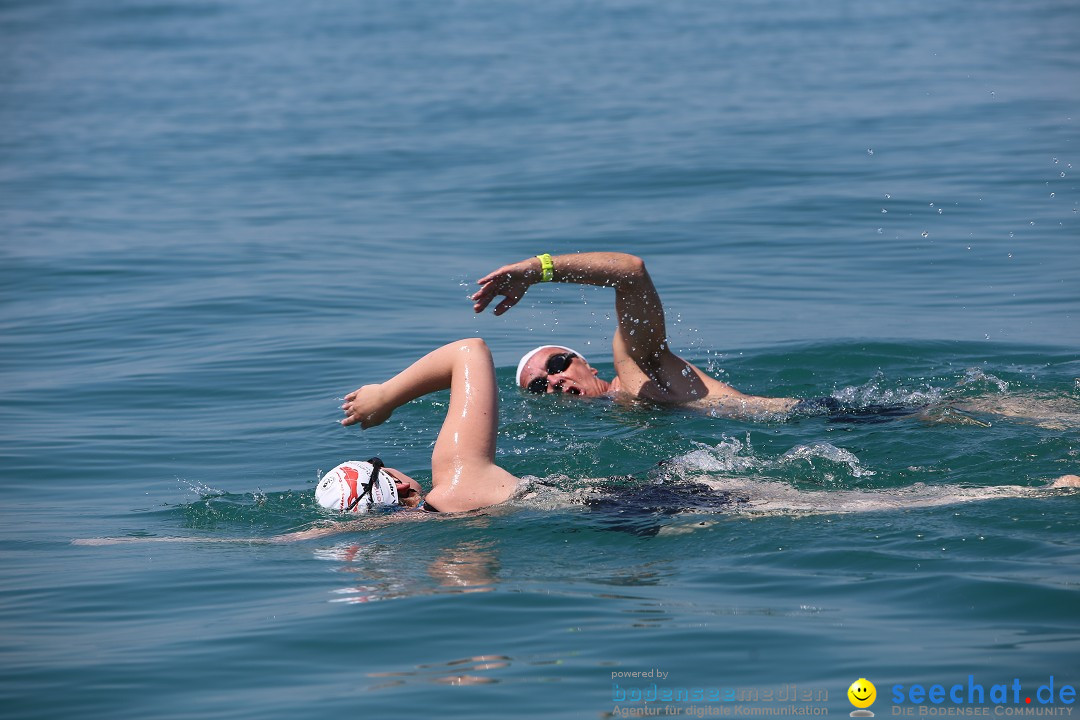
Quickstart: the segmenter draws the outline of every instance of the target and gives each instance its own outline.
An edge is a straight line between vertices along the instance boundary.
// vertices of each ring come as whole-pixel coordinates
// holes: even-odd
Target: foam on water
[[[862,385],[842,387],[833,392],[831,396],[845,404],[854,407],[867,407],[877,405],[901,405],[915,407],[931,405],[939,402],[949,394],[947,389],[923,382],[923,387],[913,388],[897,383],[894,379],[892,388],[883,371],[878,373]]]
[[[755,452],[748,435],[744,441],[728,437],[713,446],[699,444],[699,448],[674,458],[663,466],[675,477],[693,479],[702,473],[718,474],[745,473],[789,472],[792,466],[804,463],[812,468],[816,464],[823,466],[832,472],[832,478],[837,473],[844,477],[855,479],[874,476],[876,472],[865,467],[854,453],[826,442],[794,446],[777,457]]]
[[[847,466],[852,476],[856,478],[868,477],[877,474],[873,471],[862,467],[858,458],[851,452],[827,443],[818,443],[811,446],[800,445],[789,450],[782,455],[782,460],[804,460],[811,464],[815,458],[824,459],[834,463],[843,463]]]

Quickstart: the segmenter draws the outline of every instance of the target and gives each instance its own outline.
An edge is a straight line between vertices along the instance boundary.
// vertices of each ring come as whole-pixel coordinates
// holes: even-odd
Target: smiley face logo
[[[873,704],[876,698],[876,688],[872,683],[864,678],[860,678],[851,685],[848,690],[848,697],[853,706],[857,708],[864,709]]]

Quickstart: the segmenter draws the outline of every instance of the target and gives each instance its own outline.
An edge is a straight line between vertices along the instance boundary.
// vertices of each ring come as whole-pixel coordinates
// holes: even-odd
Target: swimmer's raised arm
[[[347,416],[340,423],[347,426],[359,423],[364,430],[385,422],[396,408],[424,395],[449,388],[451,384],[455,343],[450,343],[429,353],[392,378],[380,384],[365,385],[346,395],[342,408]]]
[[[342,409],[345,413],[344,425],[359,424],[366,429],[384,422],[397,407],[429,393],[449,388],[451,392],[449,407],[432,454],[432,489],[425,500],[442,512],[460,512],[497,504],[509,498],[517,487],[517,478],[494,463],[498,418],[498,397],[494,366],[488,346],[481,338],[467,338],[443,346],[427,354],[400,373],[382,384],[364,386],[346,396]]]
[[[617,345],[641,367],[656,365],[663,354],[667,354],[666,325],[661,300],[642,259],[630,254],[615,252],[589,252],[554,256],[552,260],[552,281],[614,288],[618,327]],[[505,297],[495,308],[494,315],[501,315],[519,302],[531,285],[542,281],[542,262],[536,257],[504,266],[477,280],[481,287],[472,297],[475,312],[483,312],[497,296]]]
[[[486,344],[479,338],[470,338],[448,344],[430,352],[390,379],[380,384],[365,385],[347,395],[342,408],[347,416],[340,423],[347,426],[359,423],[364,430],[385,422],[396,408],[422,396],[451,387],[456,364],[464,349],[472,348],[481,353],[488,352]]]
[[[789,412],[797,403],[796,399],[760,397],[744,394],[722,381],[712,377],[671,351],[666,336],[666,325],[661,300],[643,261],[636,256],[614,252],[591,252],[550,257],[542,256],[504,266],[478,279],[481,289],[472,296],[475,312],[482,312],[500,295],[504,299],[496,305],[495,314],[500,316],[517,303],[532,284],[547,280],[614,288],[618,325],[611,344],[616,377],[610,382],[599,378],[597,371],[578,354],[561,345],[545,345],[523,356],[517,374],[518,387],[541,393],[555,392],[584,397],[610,396],[643,400],[673,405],[703,407],[733,415],[756,416]]]

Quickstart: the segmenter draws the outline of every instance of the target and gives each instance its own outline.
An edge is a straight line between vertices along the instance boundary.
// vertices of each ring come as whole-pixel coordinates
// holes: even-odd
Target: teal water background
[[[662,669],[671,687],[824,688],[831,716],[851,711],[844,692],[860,676],[878,684],[878,715],[887,714],[892,684],[1021,683],[1080,682],[1078,496],[1064,492],[926,508],[844,513],[748,513],[667,499],[662,491],[686,478],[808,493],[1039,484],[1080,468],[1080,285],[1079,148],[1080,7],[1072,2],[463,2],[68,2],[0,2],[0,479],[0,702],[16,718],[599,717],[614,710],[612,672]],[[916,422],[846,425],[815,418],[761,424],[680,412],[522,397],[512,386],[519,353],[546,340],[572,344],[609,375],[613,298],[602,290],[538,286],[506,317],[474,316],[466,299],[479,275],[532,254],[618,249],[644,256],[665,301],[673,347],[745,392],[808,397],[833,394],[860,403],[958,400],[1033,401],[1065,411],[1037,421],[978,414],[990,427]],[[363,383],[382,380],[438,343],[480,334],[496,356],[503,401],[499,460],[516,475],[537,475],[550,498],[475,517],[400,523],[288,546],[246,543],[326,519],[311,500],[318,472],[373,453],[424,480],[446,396],[418,400],[369,433],[339,427],[339,397]],[[628,475],[621,488],[642,503],[592,507],[558,500],[600,478]],[[195,537],[208,541],[73,547],[73,538]]]

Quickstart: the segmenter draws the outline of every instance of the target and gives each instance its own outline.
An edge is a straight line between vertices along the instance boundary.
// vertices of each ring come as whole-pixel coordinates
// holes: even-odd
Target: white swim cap
[[[518,363],[516,374],[517,383],[520,388],[523,384],[522,374],[526,365],[536,353],[549,348],[556,348],[567,352],[571,352],[588,364],[582,354],[566,346],[547,344],[538,347],[525,354]]]
[[[316,489],[316,499],[320,506],[342,512],[367,513],[373,505],[394,506],[398,504],[398,494],[394,478],[388,474],[379,458],[373,458],[369,461],[348,461],[337,466],[323,476]],[[373,469],[377,466],[378,470],[372,479]]]

